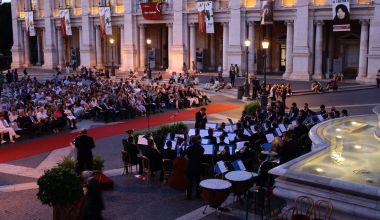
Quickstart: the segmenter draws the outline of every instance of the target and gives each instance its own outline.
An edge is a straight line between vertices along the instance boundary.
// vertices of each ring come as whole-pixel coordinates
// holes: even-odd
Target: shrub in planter
[[[94,155],[93,158],[93,170],[100,171],[100,172],[103,171],[104,165],[104,161],[100,156]]]
[[[62,160],[57,163],[57,167],[60,168],[65,168],[75,170],[77,169],[77,165],[76,161],[69,157],[64,157],[63,160]]]
[[[47,170],[43,174],[37,181],[39,188],[37,195],[38,199],[44,204],[51,206],[58,205],[68,205],[72,204],[77,201],[83,196],[83,192],[82,183],[80,178],[76,172],[72,169],[57,167]]]
[[[260,103],[257,101],[253,101],[245,105],[244,110],[248,113],[246,114],[250,115],[258,109],[260,108]]]

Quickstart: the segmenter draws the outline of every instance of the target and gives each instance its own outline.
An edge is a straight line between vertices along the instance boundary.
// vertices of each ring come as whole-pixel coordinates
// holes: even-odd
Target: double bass
[[[188,183],[187,176],[188,162],[185,158],[181,152],[178,157],[176,157],[173,162],[173,172],[171,176],[169,177],[168,181],[168,185],[173,188],[179,191],[185,191],[187,188],[187,181]]]

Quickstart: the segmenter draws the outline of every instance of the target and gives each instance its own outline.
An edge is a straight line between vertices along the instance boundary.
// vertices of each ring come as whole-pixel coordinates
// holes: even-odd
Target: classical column
[[[128,70],[128,66],[127,59],[128,59],[127,55],[128,51],[124,49],[126,47],[125,38],[124,26],[122,25],[118,28],[120,28],[120,42],[121,48],[120,52],[121,52],[120,62],[121,62],[119,70],[123,72],[129,71]]]
[[[360,21],[361,25],[360,47],[359,60],[358,75],[356,79],[356,80],[360,80],[363,81],[367,76],[367,64],[368,44],[368,21],[366,20],[362,20]]]
[[[22,29],[23,26],[21,21],[18,21],[18,14],[21,9],[20,6],[20,2],[18,1],[11,1],[12,24],[13,36],[13,45],[11,50],[12,52],[12,61],[11,68],[17,68],[23,65],[24,65],[24,52],[25,54],[23,47],[23,33]]]
[[[269,42],[270,42],[270,46],[269,47],[266,51],[266,65],[267,73],[273,72],[272,71],[272,50],[275,45],[273,44],[272,37],[272,27],[271,25],[267,25],[266,28],[266,37]]]
[[[96,68],[100,69],[103,68],[103,61],[102,46],[101,41],[100,26],[96,26],[96,37],[95,35],[96,41]]]
[[[43,67],[47,69],[52,69],[56,67],[58,58],[57,57],[56,45],[57,43],[56,41],[54,25],[52,17],[53,11],[48,9],[52,8],[52,3],[55,1],[44,1],[44,6],[43,4],[44,12],[44,29],[45,27],[44,34],[44,49],[43,51],[44,63]]]
[[[255,32],[254,21],[249,21],[248,24],[248,37],[251,42],[251,43],[248,49],[249,50],[248,59],[248,71],[251,73],[255,71],[254,61],[255,51],[255,37],[254,39]]]
[[[64,56],[63,45],[63,41],[61,32],[60,28],[57,28],[57,39],[58,43],[57,41],[58,53],[58,64],[62,67],[64,67]]]
[[[173,32],[172,23],[168,23],[167,25],[168,29],[168,63],[169,67],[168,65],[168,70],[172,70],[172,61],[173,57],[172,55],[173,39]]]
[[[139,45],[140,51],[139,50],[140,58],[140,70],[144,70],[146,65],[146,54],[145,33],[145,27],[142,23],[142,25],[139,25],[139,33],[140,33],[139,37],[140,37],[139,41]]]
[[[42,52],[41,47],[41,38],[40,33],[36,28],[37,47],[37,59],[38,57],[36,65],[40,65],[42,64],[41,53]]]
[[[81,2],[82,14],[81,16],[82,20],[81,26],[82,30],[82,42],[81,46],[80,57],[81,65],[84,66],[91,67],[95,66],[96,59],[95,58],[95,52],[93,46],[94,39],[93,38],[94,34],[93,25],[93,20],[94,19],[90,18],[91,14],[90,9],[90,3],[91,1],[82,0]],[[74,2],[76,1],[72,1],[70,2]]]
[[[333,59],[335,50],[334,45],[334,32],[332,30],[332,25],[329,31],[329,34],[328,39],[329,37],[328,44],[328,67],[325,78],[328,78],[331,71],[332,73],[333,69]]]
[[[209,37],[210,43],[210,67],[208,67],[214,69],[215,67],[215,34],[210,34],[210,39]]]
[[[29,40],[29,36],[28,32],[24,32],[24,67],[28,67],[30,63],[30,49]]]
[[[286,47],[286,69],[284,74],[283,75],[284,78],[288,78],[291,74],[293,70],[293,21],[288,21],[286,22],[287,28]]]
[[[190,58],[190,62],[189,66],[193,71],[193,61],[196,65],[195,61],[196,63],[196,38],[195,25],[194,23],[190,23],[190,46],[189,50]]]
[[[228,59],[227,55],[229,38],[228,27],[228,23],[226,22],[224,23],[223,24],[223,55],[222,53],[223,61],[223,72],[226,74],[228,74]]]
[[[243,69],[245,68],[241,66],[246,62],[242,60],[244,55],[245,50],[242,45],[243,43],[244,45],[244,39],[246,36],[244,35],[245,31],[245,29],[242,21],[243,19],[242,13],[243,14],[242,10],[236,10],[234,9],[239,9],[241,6],[241,1],[234,0],[236,1],[230,1],[228,2],[229,6],[228,7],[235,10],[230,10],[230,16],[228,30],[229,37],[228,38],[228,64],[226,65],[232,64],[236,64],[241,68],[239,69]]]
[[[323,35],[323,21],[317,21],[316,24],[316,29],[315,48],[315,56],[314,73],[313,78],[316,79],[322,79],[322,59]]]

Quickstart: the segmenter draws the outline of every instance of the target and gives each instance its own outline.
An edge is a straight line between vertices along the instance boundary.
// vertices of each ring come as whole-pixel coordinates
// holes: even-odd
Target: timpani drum
[[[235,195],[240,196],[246,192],[252,185],[253,184],[251,180],[253,178],[253,174],[249,172],[245,171],[230,171],[232,172],[228,172],[225,176],[225,178],[231,182],[232,184],[231,190]]]
[[[202,193],[201,195],[204,201],[211,207],[216,209],[220,207],[222,203],[226,200],[230,192],[231,184],[230,182],[224,180],[218,179],[207,179],[200,182],[200,185],[202,189]]]

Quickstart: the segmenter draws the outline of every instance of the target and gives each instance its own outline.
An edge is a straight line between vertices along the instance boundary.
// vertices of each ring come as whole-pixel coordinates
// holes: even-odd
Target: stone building
[[[164,0],[161,11],[162,20],[147,20],[142,16],[140,3],[147,0],[25,0],[13,0],[12,5],[12,15],[14,44],[12,49],[13,57],[12,67],[35,66],[50,70],[59,64],[63,66],[75,56],[79,65],[100,68],[109,68],[113,61],[118,70],[116,74],[123,74],[130,70],[143,70],[147,62],[147,53],[152,54],[151,68],[172,71],[181,71],[184,63],[191,68],[194,60],[201,71],[215,71],[219,65],[227,75],[230,64],[238,64],[244,73],[248,65],[248,71],[260,73],[263,69],[263,57],[267,58],[266,69],[273,74],[281,74],[286,78],[301,80],[318,79],[326,77],[330,72],[341,72],[347,77],[351,77],[364,82],[374,82],[380,65],[380,0],[351,0],[351,32],[332,32],[332,7],[331,0],[275,0],[274,5],[274,25],[260,26],[261,1],[257,0],[213,0],[215,34],[198,33],[198,14],[195,0]],[[112,35],[101,37],[100,30],[99,7],[103,3],[111,6]],[[72,28],[72,36],[63,37],[60,30],[59,9],[68,8],[70,12],[70,20]],[[34,21],[36,36],[30,38],[24,30],[25,24],[25,11],[34,10]],[[270,47],[266,51],[261,48],[261,41],[265,38],[270,40]],[[247,49],[244,43],[247,38],[252,42]],[[147,37],[152,40],[149,49],[146,41]],[[116,41],[111,45],[108,39]]]

